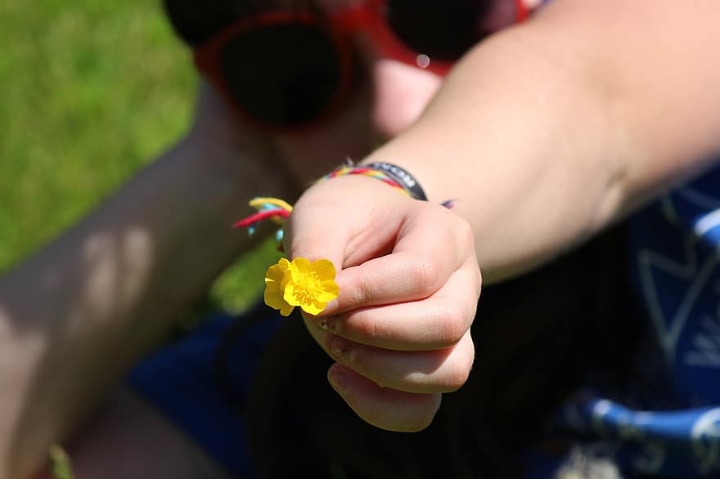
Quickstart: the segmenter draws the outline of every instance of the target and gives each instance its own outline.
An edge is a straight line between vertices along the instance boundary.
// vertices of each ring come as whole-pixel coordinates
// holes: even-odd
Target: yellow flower
[[[338,286],[334,281],[336,273],[334,266],[331,261],[323,259],[312,262],[305,258],[296,258],[292,261],[282,258],[278,263],[269,267],[266,273],[265,281],[266,287],[264,294],[265,303],[269,306],[280,311],[282,316],[288,316],[296,306],[300,306],[307,314],[316,315],[323,311],[329,302],[336,298],[340,292]]]

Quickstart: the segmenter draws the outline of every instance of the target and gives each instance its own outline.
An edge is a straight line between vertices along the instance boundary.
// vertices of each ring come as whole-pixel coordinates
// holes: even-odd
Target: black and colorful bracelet
[[[346,175],[363,175],[378,179],[411,198],[427,202],[427,198],[422,188],[414,177],[404,169],[396,165],[382,162],[375,162],[367,165],[347,165],[339,167],[317,180],[319,182]],[[271,219],[281,226],[292,211],[293,206],[280,199],[269,197],[258,197],[250,201],[250,206],[258,209],[256,213],[240,220],[233,225],[236,228],[248,228],[249,232],[253,233],[257,224],[261,221]],[[441,203],[444,207],[451,208],[454,201],[448,200]],[[282,228],[279,228],[277,238],[279,242],[282,238]]]
[[[376,162],[365,165],[348,165],[339,167],[322,177],[317,181],[322,181],[333,178],[346,175],[362,175],[372,177],[380,180],[404,193],[408,196],[415,199],[427,202],[427,198],[422,188],[414,177],[404,169],[396,165],[382,162]]]

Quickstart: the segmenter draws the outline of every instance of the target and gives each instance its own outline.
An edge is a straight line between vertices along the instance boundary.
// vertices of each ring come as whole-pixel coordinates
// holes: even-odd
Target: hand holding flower
[[[327,258],[340,269],[336,279],[339,286],[339,296],[316,316],[304,318],[309,332],[336,362],[327,373],[330,382],[352,409],[367,422],[387,430],[416,431],[429,425],[440,404],[442,393],[453,391],[464,385],[472,365],[474,349],[469,330],[473,320],[480,290],[480,277],[471,230],[466,221],[441,205],[408,198],[379,181],[365,177],[341,177],[314,185],[297,202],[286,224],[284,250],[294,258]]]

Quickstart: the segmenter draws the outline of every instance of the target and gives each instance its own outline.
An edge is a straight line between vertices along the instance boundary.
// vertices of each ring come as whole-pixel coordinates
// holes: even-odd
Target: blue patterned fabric
[[[638,376],[635,384],[622,391],[596,389],[569,403],[559,415],[556,432],[602,451],[601,455],[613,460],[624,477],[720,477],[720,269],[718,265],[720,246],[720,167],[672,192],[636,215],[629,222],[632,267],[637,293],[646,307],[649,335],[638,357]],[[530,461],[530,468],[543,462]]]

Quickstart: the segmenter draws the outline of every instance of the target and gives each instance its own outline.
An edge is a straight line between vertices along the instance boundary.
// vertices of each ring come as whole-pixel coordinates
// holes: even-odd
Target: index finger
[[[364,262],[359,265],[344,269],[337,275],[341,295],[329,307],[324,315],[340,313],[362,307],[377,306],[424,299],[441,289],[450,276],[469,261],[476,262],[473,234],[468,224],[444,209],[438,211],[432,208],[403,220],[398,229],[395,245],[390,253]]]

